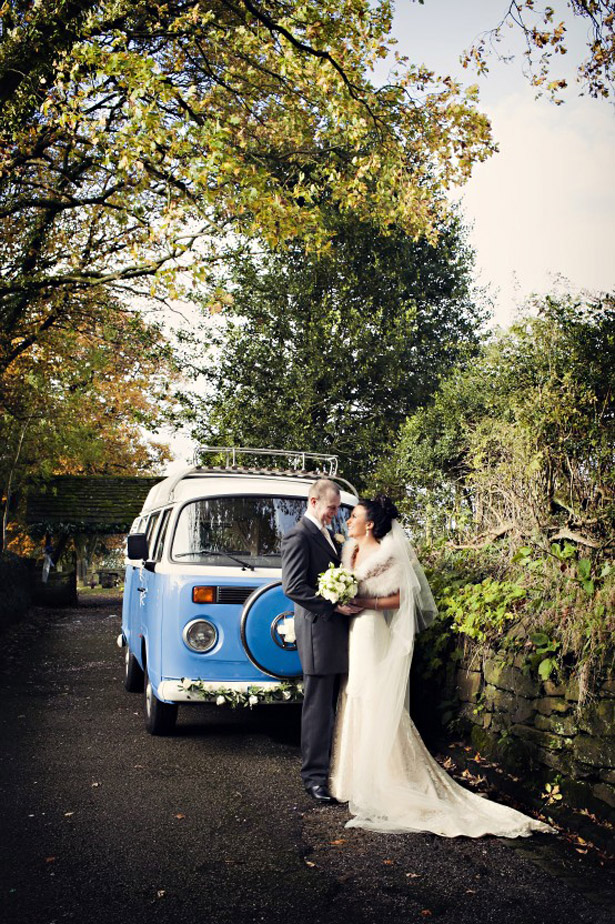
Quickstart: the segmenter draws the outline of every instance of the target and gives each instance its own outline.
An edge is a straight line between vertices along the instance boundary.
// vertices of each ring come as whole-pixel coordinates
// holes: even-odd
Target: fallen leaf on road
[[[341,846],[345,844],[346,843],[346,839],[338,839],[330,842],[331,847],[332,846]]]
[[[185,818],[185,814],[181,813],[179,813],[174,816],[176,819],[180,819],[180,820]]]
[[[424,909],[421,911],[421,915],[425,917],[432,916],[432,911],[428,909]]]
[[[409,878],[420,878],[420,874],[414,873],[406,873],[406,877]]]
[[[384,865],[394,865],[395,861],[388,859],[386,859],[382,861]]]
[[[99,782],[95,782],[91,784],[92,788],[97,788],[101,786],[101,783]]]
[[[64,812],[64,817],[70,817],[74,815],[74,811]]]
[[[45,860],[46,863],[51,863],[55,862],[56,858],[55,856],[49,856],[51,857],[46,857]]]
[[[305,860],[305,864],[309,867],[312,868],[316,866],[317,865],[313,862],[308,860]]]

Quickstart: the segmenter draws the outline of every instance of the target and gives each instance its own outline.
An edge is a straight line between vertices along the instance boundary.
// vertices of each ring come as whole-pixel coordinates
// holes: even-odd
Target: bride
[[[351,620],[349,639],[349,672],[338,701],[329,790],[338,801],[347,802],[353,818],[346,825],[386,832],[431,832],[445,837],[495,835],[507,837],[527,836],[534,832],[551,833],[554,829],[513,809],[486,800],[456,784],[427,751],[409,715],[409,678],[415,633],[433,621],[436,611],[433,597],[413,549],[397,520],[397,509],[389,498],[380,496],[371,501],[360,500],[348,520],[349,540],[343,548],[343,563],[359,580],[359,596],[352,602],[365,608]]]

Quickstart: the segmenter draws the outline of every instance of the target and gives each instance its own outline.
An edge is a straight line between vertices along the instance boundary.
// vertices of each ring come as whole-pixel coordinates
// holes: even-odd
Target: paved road
[[[615,870],[591,857],[578,855],[564,840],[543,835],[522,841],[442,839],[429,835],[385,835],[345,830],[346,809],[316,807],[302,792],[298,775],[298,714],[295,707],[271,707],[233,712],[207,706],[181,709],[177,733],[171,738],[152,738],[143,731],[140,697],[123,690],[121,655],[114,643],[119,629],[118,606],[107,603],[54,614],[48,622],[9,633],[3,647],[0,789],[2,801],[1,916],[7,924],[57,924],[61,922],[183,924],[241,924],[245,922],[316,924],[340,920],[362,924],[432,921],[442,924],[543,924],[547,922],[604,924],[614,921]]]

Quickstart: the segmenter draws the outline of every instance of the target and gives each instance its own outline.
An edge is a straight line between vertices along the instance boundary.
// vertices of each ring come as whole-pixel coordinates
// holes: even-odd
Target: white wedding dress
[[[408,684],[415,629],[432,621],[436,606],[412,547],[396,520],[391,531],[382,539],[379,549],[353,567],[356,542],[350,539],[343,548],[343,566],[353,570],[359,582],[359,596],[383,597],[400,591],[400,609],[389,612],[366,610],[351,620],[349,639],[349,673],[338,702],[329,785],[330,791],[339,801],[348,802],[352,818],[346,825],[386,832],[431,832],[445,837],[495,835],[512,838],[539,832],[552,833],[554,829],[513,809],[489,801],[457,784],[427,751],[409,715]]]

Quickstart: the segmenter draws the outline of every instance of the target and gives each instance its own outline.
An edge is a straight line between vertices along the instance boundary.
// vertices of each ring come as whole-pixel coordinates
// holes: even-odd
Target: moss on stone
[[[574,740],[574,752],[575,758],[583,763],[600,768],[615,768],[615,738],[598,738],[582,734],[578,734]]]
[[[484,671],[485,682],[502,689],[507,690],[516,694],[530,698],[538,695],[540,691],[540,683],[520,670],[500,659],[490,659],[485,662]]]
[[[604,736],[611,737],[615,736],[615,699],[602,699],[594,702],[583,710],[578,718],[578,724],[580,729],[594,736]]]

